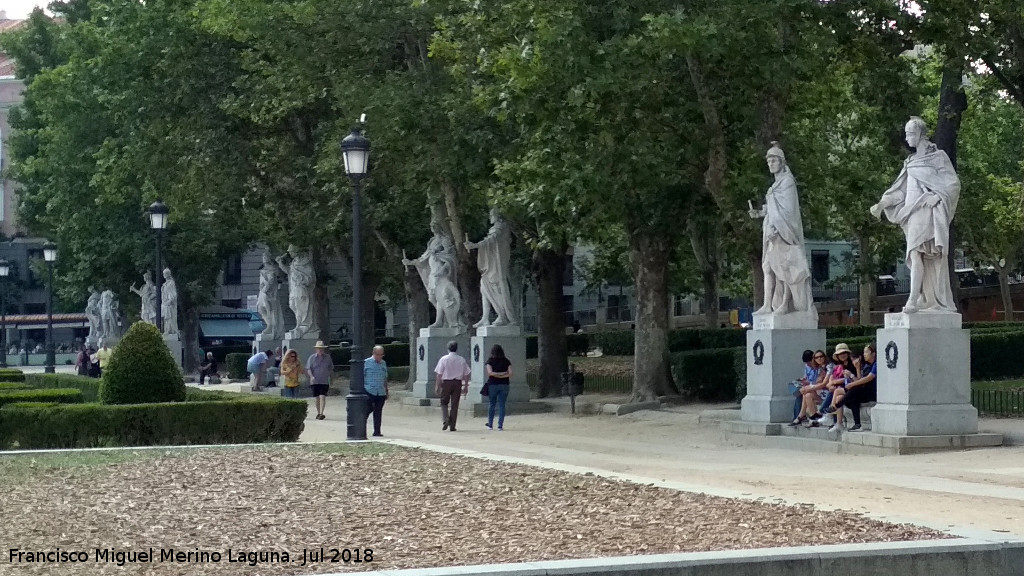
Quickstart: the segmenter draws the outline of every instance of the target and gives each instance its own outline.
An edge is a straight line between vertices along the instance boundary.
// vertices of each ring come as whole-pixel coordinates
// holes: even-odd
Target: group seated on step
[[[792,383],[790,387],[794,397],[794,419],[790,426],[816,427],[825,424],[830,424],[829,432],[840,431],[844,426],[844,407],[850,409],[855,423],[848,430],[854,432],[862,430],[861,417],[861,408],[864,404],[877,401],[877,379],[876,351],[874,345],[865,346],[862,355],[852,352],[844,342],[836,346],[830,363],[824,351],[805,350],[802,359],[805,365],[803,378]]]

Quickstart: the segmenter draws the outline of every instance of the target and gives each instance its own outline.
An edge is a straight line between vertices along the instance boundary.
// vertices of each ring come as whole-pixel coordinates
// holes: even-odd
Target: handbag
[[[482,388],[480,392],[482,396],[489,396],[489,383],[485,383]]]

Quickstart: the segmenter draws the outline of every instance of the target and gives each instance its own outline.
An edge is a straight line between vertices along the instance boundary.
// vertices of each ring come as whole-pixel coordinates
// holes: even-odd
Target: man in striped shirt
[[[374,430],[372,435],[377,438],[382,436],[381,430],[382,412],[384,404],[389,396],[387,381],[387,363],[383,360],[384,348],[378,345],[373,348],[372,355],[364,360],[364,386],[368,399],[368,406],[367,419],[372,412]]]
[[[457,353],[457,342],[451,341],[448,345],[449,353],[440,359],[435,369],[436,378],[435,393],[440,396],[442,411],[443,423],[442,430],[456,431],[456,424],[461,395],[468,395],[469,385],[470,367],[464,358]],[[449,402],[452,406],[449,412]]]

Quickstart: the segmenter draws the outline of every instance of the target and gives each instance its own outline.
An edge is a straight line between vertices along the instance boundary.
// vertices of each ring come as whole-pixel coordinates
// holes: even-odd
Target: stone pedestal
[[[789,391],[789,383],[803,376],[802,354],[804,350],[824,350],[826,343],[826,330],[817,328],[817,313],[791,313],[782,315],[754,315],[754,329],[747,333],[746,368],[747,396],[741,401],[741,418],[743,422],[762,423],[775,423],[790,422],[793,418],[794,397]]]
[[[279,344],[268,340],[265,347],[260,349],[263,350],[277,348],[278,344],[282,350],[282,355],[288,351],[294,349],[297,353],[302,366],[306,367],[310,356],[315,352],[315,348],[318,338],[314,337],[311,338],[307,337],[296,339],[289,339],[287,333],[285,338]]]
[[[969,330],[962,329],[961,315],[956,313],[922,311],[911,314],[885,314],[885,327],[877,332],[878,358],[877,404],[871,411],[872,433],[901,436],[927,436],[976,434],[978,430],[977,411],[970,402],[970,345]]]
[[[505,356],[511,363],[512,375],[509,394],[506,404],[506,412],[510,414],[517,413],[516,406],[529,403],[531,395],[526,379],[526,337],[522,334],[521,326],[488,326],[478,328],[470,343],[471,357],[471,377],[470,390],[464,406],[460,406],[460,411],[473,411],[475,415],[480,413],[479,408],[474,408],[473,404],[489,404],[489,398],[479,393],[487,378],[485,366],[489,358],[491,349],[496,344],[502,346]],[[486,409],[482,412],[486,415]]]
[[[180,335],[175,334],[173,335],[163,335],[163,339],[178,367],[182,370],[183,364],[183,349],[180,338]]]
[[[273,350],[282,345],[281,340],[268,338],[261,334],[257,334],[254,339],[252,349],[252,354],[255,354],[261,351],[265,351],[268,349]],[[304,363],[306,358],[301,358]]]
[[[413,386],[412,395],[409,400],[420,405],[430,405],[430,399],[438,397],[435,391],[436,376],[434,371],[440,358],[448,353],[447,344],[454,339],[458,344],[458,353],[469,361],[470,356],[470,340],[466,333],[457,328],[428,328],[420,328],[420,335],[417,341],[415,360],[416,370],[416,378]]]

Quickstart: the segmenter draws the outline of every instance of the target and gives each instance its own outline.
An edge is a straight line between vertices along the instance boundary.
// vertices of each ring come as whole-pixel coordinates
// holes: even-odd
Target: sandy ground
[[[388,402],[384,414],[384,440],[423,445],[441,450],[471,452],[540,461],[549,466],[574,466],[635,477],[717,495],[740,496],[861,512],[877,519],[917,524],[974,536],[1024,538],[1024,446],[906,456],[856,456],[758,448],[728,440],[715,424],[698,424],[698,416],[707,406],[680,407],[670,411],[642,412],[622,417],[552,414],[507,417],[505,431],[487,431],[483,419],[461,418],[458,433],[441,431],[440,414]],[[301,440],[311,442],[345,440],[344,402],[332,399],[325,421],[308,420]],[[984,421],[982,428],[1019,432],[1024,431],[1024,420]]]

